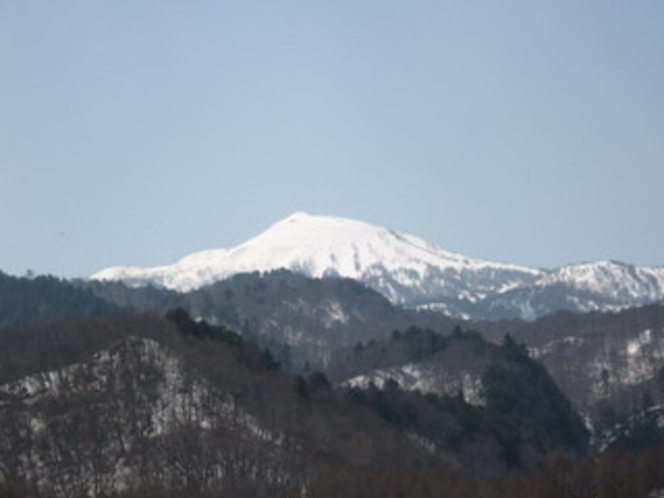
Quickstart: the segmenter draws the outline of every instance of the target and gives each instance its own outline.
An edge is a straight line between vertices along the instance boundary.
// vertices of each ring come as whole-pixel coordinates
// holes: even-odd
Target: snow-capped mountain
[[[416,305],[457,299],[475,301],[488,295],[534,281],[541,273],[537,270],[479,260],[444,250],[417,237],[354,220],[297,213],[275,224],[261,234],[234,248],[203,251],[188,256],[173,265],[150,268],[112,267],[90,277],[99,280],[120,280],[135,285],[154,284],[181,291],[190,291],[237,274],[257,271],[264,272],[279,269],[288,269],[312,277],[337,276],[359,280],[382,293],[394,302]]]
[[[240,273],[259,272],[286,269],[315,278],[334,276],[355,279],[385,295],[395,304],[436,309],[453,316],[473,318],[534,318],[559,310],[581,311],[615,309],[664,300],[664,267],[642,268],[615,262],[586,263],[566,266],[550,271],[476,259],[445,250],[418,237],[359,221],[335,217],[314,216],[299,212],[275,224],[259,235],[234,248],[209,250],[191,254],[172,265],[147,268],[113,267],[97,272],[91,279],[106,281],[122,281],[135,286],[152,284],[183,292],[194,290]]]
[[[618,310],[633,306],[638,306],[664,300],[664,267],[638,267],[628,264],[609,261],[564,266],[544,273],[534,284],[523,286],[490,296],[482,303],[484,307],[482,314],[487,318],[510,318],[516,316],[527,319],[533,319],[560,310],[565,310],[578,312]]]

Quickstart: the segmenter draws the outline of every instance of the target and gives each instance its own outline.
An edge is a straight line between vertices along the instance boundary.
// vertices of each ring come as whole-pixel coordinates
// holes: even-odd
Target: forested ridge
[[[44,320],[92,317],[119,316],[128,312],[122,307],[105,299],[96,296],[91,290],[78,287],[65,280],[52,276],[16,277],[5,274],[0,271],[0,328],[18,326],[37,320]]]
[[[0,355],[0,496],[108,496],[127,497],[224,496],[399,497],[645,497],[664,486],[661,470],[664,465],[657,378],[638,385],[639,409],[620,412],[624,404],[607,404],[602,414],[609,437],[599,445],[563,389],[524,342],[523,326],[515,323],[499,339],[492,330],[487,341],[479,324],[462,324],[437,331],[422,325],[405,326],[397,310],[357,288],[338,282],[322,287],[287,274],[273,274],[262,289],[255,276],[216,288],[212,302],[201,292],[194,300],[156,289],[132,290],[115,284],[103,292],[50,277],[24,278],[2,276]],[[265,337],[258,345],[234,310],[248,310],[257,294],[264,300],[255,310],[268,309],[277,288],[281,299],[298,299],[298,289],[308,288],[309,303],[334,303],[334,292],[351,292],[375,308],[390,327],[378,338],[359,339],[333,352],[327,364],[284,365],[284,345],[271,349]],[[428,365],[430,372],[451,375],[461,367],[472,367],[478,393],[411,389],[394,378],[349,385],[341,380],[373,372],[397,372],[404,366]],[[213,310],[215,301],[226,302],[227,322],[209,321],[193,314],[186,305],[199,302],[198,310]],[[655,315],[634,315],[656,333],[657,310],[645,312]],[[407,315],[430,325],[432,315]],[[100,296],[114,294],[113,304]],[[309,316],[307,323],[315,328],[316,320]],[[654,347],[652,338],[641,347]]]

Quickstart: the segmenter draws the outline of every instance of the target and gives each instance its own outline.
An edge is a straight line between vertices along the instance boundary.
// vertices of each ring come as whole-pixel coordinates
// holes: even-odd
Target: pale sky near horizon
[[[153,265],[170,263],[194,251],[236,245],[297,210],[359,219],[423,237],[444,248],[479,258],[547,268],[583,261],[613,259],[641,265],[664,265],[664,1],[602,1],[341,1],[0,0],[0,271],[21,275],[27,270],[67,277],[84,276],[111,265]]]

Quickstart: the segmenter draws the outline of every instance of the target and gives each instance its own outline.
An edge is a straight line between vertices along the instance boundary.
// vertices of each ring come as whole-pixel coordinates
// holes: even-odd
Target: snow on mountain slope
[[[373,370],[345,381],[342,385],[349,387],[354,387],[366,389],[372,384],[382,389],[388,380],[395,380],[403,390],[418,391],[422,393],[431,393],[441,396],[454,396],[460,393],[465,401],[476,406],[483,405],[481,373],[471,366],[466,370],[447,370],[441,367],[436,361],[425,361],[405,364],[384,369]]]
[[[359,280],[379,291],[395,302],[419,304],[447,298],[477,300],[486,295],[529,282],[541,275],[539,271],[512,265],[487,262],[444,250],[416,237],[358,221],[335,217],[313,216],[303,213],[295,213],[257,236],[234,248],[203,251],[188,256],[173,265],[149,268],[112,267],[90,277],[99,280],[121,280],[134,285],[155,284],[180,291],[192,290],[239,273],[288,269],[311,277],[338,276]]]
[[[612,261],[605,261],[564,266],[545,274],[535,285],[544,286],[563,283],[580,290],[598,293],[615,300],[636,299],[654,300],[661,299],[664,294],[664,267],[656,268],[645,268]]]
[[[601,311],[616,311],[630,307],[643,305],[664,300],[664,267],[641,267],[615,262],[593,262],[565,266],[544,273],[541,278],[531,285],[519,287],[488,297],[482,304],[484,308],[479,314],[491,319],[516,317],[532,319],[561,310],[577,312]]]
[[[251,445],[252,451],[262,456],[279,451],[283,441],[283,433],[266,428],[259,419],[241,406],[234,395],[220,388],[198,373],[170,348],[152,339],[130,336],[107,348],[99,351],[79,362],[51,370],[40,371],[0,386],[1,452],[5,462],[8,454],[12,454],[12,470],[49,496],[60,497],[83,496],[116,496],[118,492],[139,487],[151,481],[163,483],[184,481],[177,469],[189,458],[182,448],[181,434],[201,434],[200,440],[194,439],[198,464],[202,455],[211,458],[204,444],[198,441],[213,439],[222,427],[235,437],[230,455],[241,455],[243,440]],[[214,479],[224,478],[227,470],[211,464],[206,469]],[[169,472],[164,472],[166,462],[176,462]],[[169,444],[175,444],[177,449],[170,454]],[[216,451],[224,451],[223,445],[218,445]]]

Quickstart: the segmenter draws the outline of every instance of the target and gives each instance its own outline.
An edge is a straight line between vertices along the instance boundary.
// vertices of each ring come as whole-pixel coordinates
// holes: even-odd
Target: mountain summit
[[[476,259],[445,250],[418,237],[359,221],[337,217],[315,216],[298,212],[271,226],[262,233],[233,248],[208,250],[192,254],[171,265],[147,268],[112,267],[93,274],[92,279],[104,281],[121,281],[136,286],[152,284],[183,292],[197,289],[240,273],[261,272],[284,269],[315,278],[334,276],[355,279],[383,294],[395,303],[411,306],[434,307],[455,316],[482,318],[532,318],[561,309],[584,311],[599,309],[615,309],[664,299],[664,268],[637,268],[627,264],[608,262],[571,265],[554,270],[542,270]]]
[[[101,271],[90,277],[97,280],[121,280],[133,285],[153,284],[184,292],[199,288],[239,273],[272,271],[278,269],[286,269],[312,277],[338,276],[359,280],[374,288],[395,302],[413,304],[426,304],[444,297],[475,299],[530,281],[539,275],[538,271],[512,265],[494,263],[471,258],[440,248],[417,237],[359,221],[337,217],[317,216],[297,212],[270,227],[264,232],[234,248],[209,250],[191,254],[172,265],[148,268],[113,267]]]

